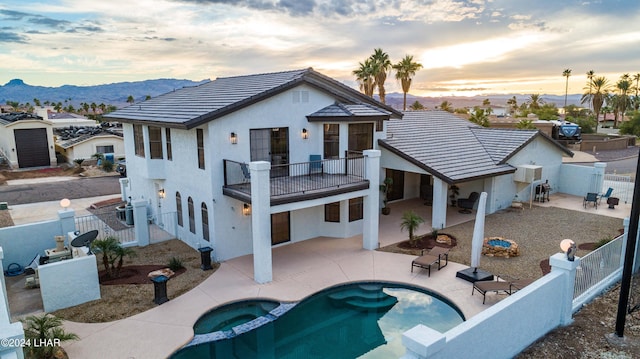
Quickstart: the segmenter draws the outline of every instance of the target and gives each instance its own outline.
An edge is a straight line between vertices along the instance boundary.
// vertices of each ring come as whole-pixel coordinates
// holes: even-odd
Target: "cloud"
[[[3,31],[0,31],[0,43],[27,43],[28,37],[16,33]]]

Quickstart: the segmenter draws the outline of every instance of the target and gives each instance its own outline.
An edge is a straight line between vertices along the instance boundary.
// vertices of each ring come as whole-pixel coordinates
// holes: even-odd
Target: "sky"
[[[18,77],[31,85],[56,87],[66,84],[82,86],[163,78],[199,80],[223,77],[300,69],[311,67],[354,88],[358,87],[352,72],[377,48],[382,48],[395,64],[408,54],[424,66],[413,79],[410,93],[419,96],[470,96],[486,94],[565,94],[566,78],[561,75],[565,69],[572,69],[568,84],[568,93],[584,93],[589,69],[615,83],[623,73],[640,74],[640,3],[636,0],[266,0],[55,0],[49,1],[3,0],[0,4],[0,85]],[[392,72],[384,85],[388,93],[402,91]]]

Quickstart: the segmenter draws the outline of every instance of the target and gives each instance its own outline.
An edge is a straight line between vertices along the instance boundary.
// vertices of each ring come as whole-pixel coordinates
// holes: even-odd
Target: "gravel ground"
[[[622,158],[626,158],[639,155],[639,151],[638,147],[631,147],[621,150],[610,150],[600,151],[592,155],[600,161],[604,161],[604,162],[622,159]]]

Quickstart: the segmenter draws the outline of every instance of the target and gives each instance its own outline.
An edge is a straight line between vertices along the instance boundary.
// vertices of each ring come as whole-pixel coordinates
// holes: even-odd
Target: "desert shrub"
[[[113,162],[105,160],[106,161],[102,161],[102,165],[101,166],[103,171],[107,172],[111,172],[114,170],[114,166]]]
[[[608,243],[613,239],[611,238],[602,238],[596,242],[594,246],[594,250],[603,246]]]
[[[167,266],[167,267],[173,271],[176,271],[180,269],[185,268],[181,259],[176,257],[172,257],[169,262]]]

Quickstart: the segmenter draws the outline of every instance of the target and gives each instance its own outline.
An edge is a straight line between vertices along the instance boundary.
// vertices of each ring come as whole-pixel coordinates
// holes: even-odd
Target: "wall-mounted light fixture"
[[[158,196],[160,199],[164,199],[166,195],[165,192],[164,188],[160,188],[158,192]]]
[[[243,215],[247,216],[251,215],[251,206],[249,204],[245,203],[244,202],[243,209]]]
[[[230,140],[231,144],[237,144],[237,134],[235,132],[231,132],[230,136]]]
[[[303,128],[302,131],[302,138],[304,139],[308,139],[308,133],[306,128]]]
[[[566,252],[567,258],[567,260],[572,261],[574,261],[575,257],[576,250],[576,245],[574,241],[570,239],[565,239],[560,242],[560,247],[565,254]]]
[[[65,211],[67,210],[71,203],[69,199],[65,198],[61,200],[59,204]]]

